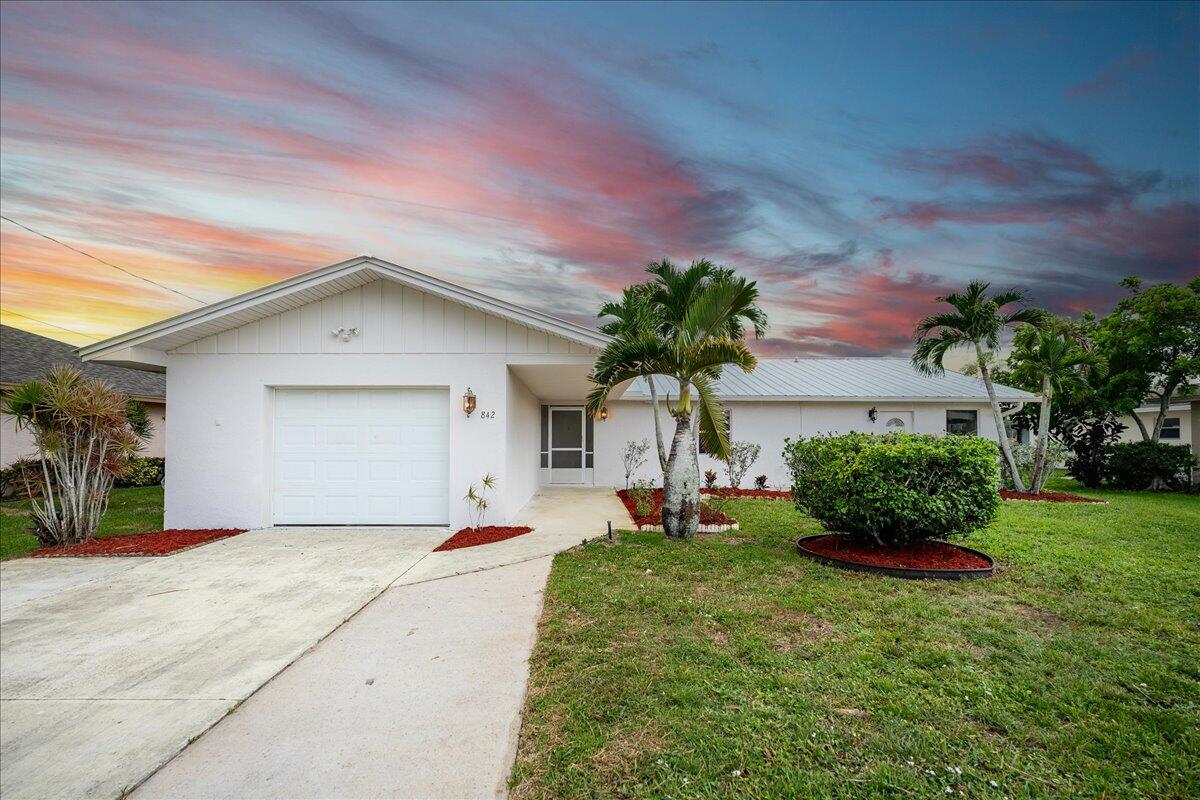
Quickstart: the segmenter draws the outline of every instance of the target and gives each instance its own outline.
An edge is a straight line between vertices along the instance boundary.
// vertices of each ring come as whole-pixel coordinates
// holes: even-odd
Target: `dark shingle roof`
[[[73,345],[5,325],[0,325],[0,384],[16,384],[43,377],[49,367],[55,364],[67,364],[75,367],[86,375],[104,380],[127,394],[140,397],[165,399],[165,374],[155,373],[91,362],[85,363],[75,354]]]

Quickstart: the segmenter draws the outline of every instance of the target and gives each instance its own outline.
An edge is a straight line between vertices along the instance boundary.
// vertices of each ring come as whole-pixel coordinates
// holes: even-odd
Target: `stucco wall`
[[[1178,411],[1169,411],[1166,416],[1180,418],[1181,434],[1180,439],[1160,440],[1166,443],[1184,445],[1189,445],[1192,440],[1192,415],[1189,409]],[[1121,432],[1119,441],[1126,442],[1133,442],[1142,441],[1142,433],[1132,418],[1128,416],[1120,418],[1120,422],[1126,425],[1126,429]],[[1148,432],[1152,432],[1157,415],[1156,411],[1138,413]]]
[[[507,506],[506,515],[510,520],[525,505],[538,489],[540,456],[540,401],[510,370],[507,377],[506,452],[506,471],[507,485],[502,487]]]
[[[260,527],[271,524],[271,467],[273,387],[449,387],[449,509],[452,528],[467,525],[466,509],[461,500],[470,484],[489,471],[499,480],[501,500],[494,505],[488,521],[495,524],[504,522],[526,477],[510,480],[506,451],[509,374],[504,360],[487,355],[257,354],[201,355],[176,354],[168,356],[167,389],[172,409],[167,421],[166,527]],[[468,419],[461,411],[461,398],[469,384],[478,398],[478,411]],[[479,412],[498,411],[492,421]],[[536,453],[536,438],[528,446]]]
[[[969,409],[978,411],[979,434],[993,440],[997,438],[989,406],[981,403],[953,403],[949,404],[909,403],[732,402],[726,405],[731,411],[732,439],[758,443],[763,447],[759,458],[743,481],[743,487],[751,486],[755,475],[766,474],[770,486],[786,487],[789,481],[782,455],[785,438],[826,433],[883,432],[888,410],[912,412],[914,433],[945,434],[946,411],[950,409]],[[628,440],[648,439],[651,444],[646,463],[633,477],[658,481],[660,475],[654,445],[653,421],[648,403],[619,401],[609,404],[609,420],[596,424],[595,485],[623,487],[625,478],[620,452]],[[701,470],[713,469],[719,474],[718,485],[727,485],[723,463],[703,454],[700,458]],[[668,446],[674,423],[664,410],[662,417],[665,441]],[[877,408],[877,422],[869,421],[868,409]]]
[[[21,458],[36,456],[36,451],[32,436],[25,430],[17,430],[15,420],[7,415],[0,414],[0,467],[4,467]],[[163,457],[165,453],[164,423],[165,419],[165,405],[161,403],[145,403],[152,427],[152,434],[140,455],[150,457]]]

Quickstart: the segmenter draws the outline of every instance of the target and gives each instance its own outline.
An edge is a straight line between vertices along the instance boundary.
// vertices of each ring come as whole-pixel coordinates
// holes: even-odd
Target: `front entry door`
[[[585,452],[584,434],[585,430],[585,410],[580,407],[551,407],[549,412],[550,472],[550,484],[584,484]]]

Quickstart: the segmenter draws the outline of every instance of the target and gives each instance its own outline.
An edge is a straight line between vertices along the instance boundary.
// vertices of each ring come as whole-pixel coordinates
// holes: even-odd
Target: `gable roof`
[[[141,399],[165,400],[165,376],[161,374],[96,363],[84,363],[77,354],[73,345],[5,325],[0,325],[0,384],[12,385],[43,377],[48,369],[55,364],[66,364],[76,368],[86,375],[104,380],[126,394]]]
[[[521,306],[370,256],[358,257],[324,267],[172,317],[82,348],[78,351],[84,360],[103,360],[109,355],[124,360],[126,354],[136,351],[169,351],[193,341],[318,301],[379,279],[391,280],[475,309],[590,347],[604,347],[609,337],[592,329]]]
[[[759,358],[757,367],[749,374],[733,368],[725,368],[716,384],[717,395],[724,400],[824,400],[841,401],[862,399],[873,400],[988,400],[982,380],[951,371],[935,376],[924,375],[913,368],[908,360],[900,358],[862,357],[858,358]],[[1036,400],[1034,394],[995,383],[998,400],[1007,402]],[[621,399],[649,399],[649,386],[643,378],[631,384]],[[674,382],[659,376],[655,383],[660,392],[677,388]]]

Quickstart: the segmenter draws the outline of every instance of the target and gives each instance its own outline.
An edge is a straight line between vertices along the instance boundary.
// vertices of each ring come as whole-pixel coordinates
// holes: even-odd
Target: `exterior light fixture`
[[[868,416],[871,422],[875,422],[877,419],[877,409],[873,405],[868,411]]]
[[[469,386],[463,396],[463,411],[469,418],[476,409],[476,396]]]
[[[609,412],[606,406],[601,408],[597,415],[599,420],[603,421],[607,420],[609,416]]]
[[[331,331],[331,336],[339,337],[342,342],[348,342],[352,337],[360,336],[360,329],[357,327],[350,328],[344,327],[339,327]]]

